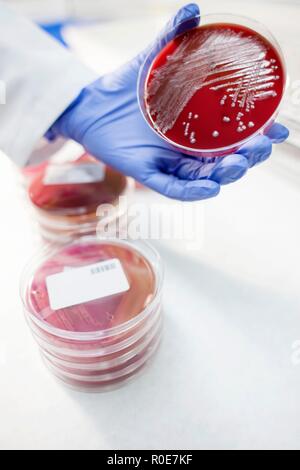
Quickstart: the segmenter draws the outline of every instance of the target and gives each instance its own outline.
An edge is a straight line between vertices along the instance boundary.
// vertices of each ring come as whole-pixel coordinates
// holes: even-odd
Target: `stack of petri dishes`
[[[163,272],[160,258],[156,250],[146,243],[110,239],[102,240],[96,237],[84,237],[66,245],[46,248],[28,265],[23,274],[21,284],[21,292],[26,320],[39,347],[46,365],[58,379],[72,388],[80,391],[93,392],[105,391],[117,387],[130,380],[143,370],[155,353],[160,343],[162,324],[162,296]]]
[[[126,206],[118,203],[121,196],[129,198],[132,194],[134,187],[133,181],[115,170],[104,165],[86,153],[73,161],[60,162],[52,161],[42,167],[36,173],[29,186],[28,191],[29,198],[34,209],[36,219],[39,225],[41,235],[47,242],[64,243],[85,235],[94,235],[101,221],[97,211],[100,206],[111,205],[112,210],[105,216],[110,224],[114,223],[120,227],[125,216]]]

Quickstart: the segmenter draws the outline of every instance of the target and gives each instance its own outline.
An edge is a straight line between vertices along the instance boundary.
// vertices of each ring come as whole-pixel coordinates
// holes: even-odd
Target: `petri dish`
[[[286,80],[286,68],[283,54],[276,40],[266,27],[252,19],[231,15],[222,14],[205,16],[198,18],[200,25],[191,27],[191,20],[183,22],[174,29],[170,29],[158,44],[153,47],[141,68],[138,83],[138,96],[141,112],[152,130],[164,140],[168,145],[189,155],[200,157],[217,157],[232,153],[254,136],[265,131],[274,122],[285,90]]]

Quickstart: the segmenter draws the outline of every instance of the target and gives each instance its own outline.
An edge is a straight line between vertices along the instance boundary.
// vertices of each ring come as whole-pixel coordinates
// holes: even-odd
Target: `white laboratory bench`
[[[182,243],[155,242],[163,258],[166,270],[164,295],[165,329],[162,345],[154,361],[144,374],[128,385],[114,392],[96,395],[83,394],[71,391],[58,384],[41,362],[37,348],[26,326],[18,293],[19,274],[30,253],[35,249],[37,242],[34,225],[17,184],[15,171],[6,158],[0,158],[0,211],[2,219],[0,234],[0,306],[0,448],[9,449],[218,449],[300,448],[300,364],[292,360],[293,346],[300,336],[300,152],[287,144],[275,147],[273,158],[265,164],[250,171],[242,181],[224,188],[217,199],[205,201],[204,238],[198,252],[187,251]]]

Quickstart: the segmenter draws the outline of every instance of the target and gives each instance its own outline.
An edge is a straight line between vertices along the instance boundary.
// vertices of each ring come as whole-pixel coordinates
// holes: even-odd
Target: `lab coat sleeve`
[[[82,89],[96,78],[95,74],[78,61],[70,52],[66,50],[47,34],[27,19],[19,15],[0,1],[0,149],[19,165],[24,166],[36,144],[54,122],[79,94]]]

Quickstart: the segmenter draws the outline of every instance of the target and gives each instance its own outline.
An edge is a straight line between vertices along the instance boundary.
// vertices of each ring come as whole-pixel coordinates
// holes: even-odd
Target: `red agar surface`
[[[284,67],[278,52],[268,40],[251,29],[235,24],[216,23],[199,27],[184,34],[169,43],[156,58],[152,65],[146,85],[146,106],[149,119],[155,129],[175,144],[192,149],[216,149],[234,145],[248,138],[268,123],[276,111],[283,95],[285,76]]]

